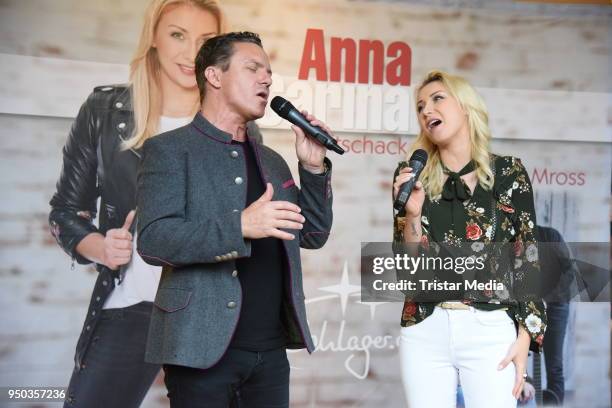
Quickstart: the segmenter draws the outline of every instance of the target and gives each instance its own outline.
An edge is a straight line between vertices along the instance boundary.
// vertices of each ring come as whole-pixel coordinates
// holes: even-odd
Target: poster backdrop
[[[539,223],[553,226],[572,242],[609,242],[611,167],[610,85],[612,7],[531,4],[500,0],[464,1],[223,0],[232,28],[260,33],[274,69],[273,95],[281,95],[329,123],[349,153],[341,157],[331,154],[334,165],[334,228],[326,247],[315,252],[303,251],[304,281],[309,320],[318,352],[291,352],[291,407],[405,407],[399,374],[397,344],[401,305],[397,303],[361,303],[359,292],[360,242],[391,240],[392,217],[390,194],[392,173],[398,161],[403,159],[418,129],[414,114],[412,86],[430,69],[442,69],[466,77],[483,94],[490,111],[494,152],[521,157],[535,187]],[[0,188],[0,343],[0,386],[65,386],[71,373],[73,352],[96,274],[92,267],[71,267],[70,260],[57,246],[47,227],[48,204],[61,166],[61,149],[78,108],[95,85],[127,82],[127,65],[137,38],[146,0],[0,1]],[[566,349],[566,386],[577,407],[609,407],[610,383],[609,302],[573,303]],[[266,144],[281,152],[297,175],[292,131],[270,111],[259,122]],[[159,378],[147,397],[144,407],[167,407],[164,385]]]

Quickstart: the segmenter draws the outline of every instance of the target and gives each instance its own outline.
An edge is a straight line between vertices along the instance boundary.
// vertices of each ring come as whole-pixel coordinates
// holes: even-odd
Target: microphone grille
[[[284,117],[292,107],[292,104],[281,96],[275,96],[272,100],[270,106],[274,112],[276,112],[279,116]]]
[[[418,149],[413,152],[413,153],[410,158],[410,161],[416,160],[424,164],[426,164],[428,157],[428,155],[426,151],[422,149]]]

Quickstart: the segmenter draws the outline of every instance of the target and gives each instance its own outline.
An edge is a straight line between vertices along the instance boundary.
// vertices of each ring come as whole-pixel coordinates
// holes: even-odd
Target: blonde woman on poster
[[[195,76],[195,56],[205,40],[224,31],[224,18],[217,0],[153,0],[144,14],[144,24],[130,68],[130,84],[96,87],[81,108],[73,124],[63,152],[63,165],[55,193],[51,201],[50,228],[60,246],[79,264],[95,263],[99,273],[76,349],[75,364],[65,400],[65,407],[139,407],[160,368],[158,365],[144,363],[144,353],[152,305],[160,278],[161,268],[147,265],[136,252],[134,213],[136,205],[136,180],[143,142],[152,137],[189,123],[199,108],[200,97]],[[97,198],[101,200],[98,226],[94,225]]]
[[[535,229],[536,224],[532,189],[527,172],[518,158],[491,154],[489,145],[491,136],[488,124],[488,113],[482,99],[465,79],[443,72],[432,70],[416,88],[416,107],[420,131],[412,150],[421,149],[426,151],[429,159],[404,208],[394,215],[394,245],[415,243],[426,256],[435,256],[442,245],[459,249],[469,257],[479,257],[494,243],[511,243],[512,252],[495,252],[485,260],[491,271],[511,270],[515,285],[526,288],[539,279],[540,268],[537,253]],[[537,297],[514,299],[506,289],[483,290],[476,296],[451,295],[441,301],[415,301],[408,297],[403,307],[400,349],[401,374],[409,407],[455,407],[458,383],[462,388],[466,406],[473,408],[515,408],[525,382],[528,350],[540,351],[546,325],[544,305]],[[393,193],[395,199],[401,186],[413,177],[412,169],[403,161],[395,171]],[[453,280],[459,272],[449,270],[446,277]]]

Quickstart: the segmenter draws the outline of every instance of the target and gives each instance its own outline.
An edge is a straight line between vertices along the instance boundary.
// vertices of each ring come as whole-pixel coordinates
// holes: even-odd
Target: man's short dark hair
[[[200,95],[200,102],[204,100],[206,80],[204,73],[207,67],[212,66],[219,66],[224,72],[228,69],[230,64],[230,60],[235,50],[233,44],[238,42],[251,43],[255,44],[263,48],[261,40],[258,34],[251,32],[245,31],[243,32],[232,32],[216,36],[209,39],[204,43],[198,52],[195,62],[195,73]]]

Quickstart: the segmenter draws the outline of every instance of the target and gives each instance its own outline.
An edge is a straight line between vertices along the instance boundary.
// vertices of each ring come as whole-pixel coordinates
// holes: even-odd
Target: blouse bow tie
[[[460,177],[474,171],[475,165],[473,161],[470,161],[467,165],[458,172],[453,172],[444,166],[444,173],[448,175],[448,177],[443,187],[442,198],[449,201],[457,200],[460,201],[465,201],[471,197],[471,193],[467,185],[462,181]]]
[[[448,177],[443,187],[442,196],[443,200],[450,203],[451,207],[451,219],[450,219],[453,230],[461,237],[464,232],[465,226],[467,222],[467,215],[464,210],[462,202],[472,197],[472,195],[467,185],[462,181],[460,177],[474,171],[475,167],[475,163],[471,160],[467,165],[458,172],[453,172],[443,165],[444,173],[448,175]]]

